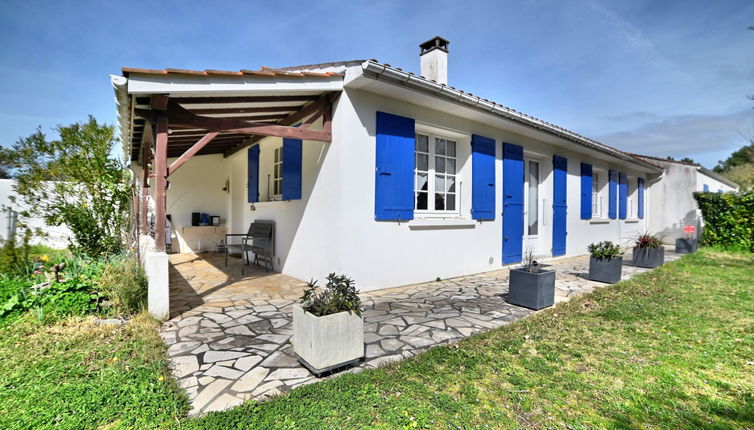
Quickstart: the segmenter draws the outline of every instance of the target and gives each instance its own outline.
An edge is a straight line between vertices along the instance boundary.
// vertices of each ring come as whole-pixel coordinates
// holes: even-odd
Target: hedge
[[[733,249],[746,250],[754,253],[754,191],[734,193],[725,193],[695,192],[694,196],[701,211],[704,222],[703,243],[707,245],[715,245]]]

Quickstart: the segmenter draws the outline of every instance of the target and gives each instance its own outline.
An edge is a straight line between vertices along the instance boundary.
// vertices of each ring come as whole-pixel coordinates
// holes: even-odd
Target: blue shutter
[[[408,220],[413,219],[414,202],[415,124],[414,119],[403,117],[382,112],[377,112],[376,123],[376,169],[375,192],[375,220]]]
[[[587,163],[581,162],[581,219],[592,219],[592,183],[593,179],[592,170],[592,165]]]
[[[552,255],[554,256],[566,254],[567,218],[567,159],[554,154],[553,159],[554,188],[553,186],[553,232]]]
[[[704,184],[703,187],[703,192],[709,192],[709,188],[708,184]]]
[[[616,219],[617,215],[617,172],[613,170],[609,170],[608,200],[608,215],[610,219]]]
[[[638,202],[637,215],[639,219],[643,219],[644,217],[645,182],[644,178],[638,178],[638,182],[637,186],[638,192]]]
[[[248,149],[247,154],[247,199],[249,203],[254,203],[259,201],[259,161],[260,149],[259,145],[254,145]]]
[[[627,219],[627,200],[628,188],[627,177],[625,173],[619,173],[619,219]]]
[[[523,213],[524,187],[524,174],[523,147],[507,143],[503,143],[503,260],[503,264],[518,262],[522,259],[524,217]]]
[[[302,195],[302,140],[284,138],[282,148],[282,200],[288,200],[301,199]]]
[[[495,140],[489,138],[472,134],[472,218],[478,220],[495,220]]]

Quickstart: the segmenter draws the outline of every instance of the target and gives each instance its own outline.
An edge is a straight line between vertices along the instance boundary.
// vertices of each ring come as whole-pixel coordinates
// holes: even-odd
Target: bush
[[[142,267],[138,263],[135,257],[129,256],[113,257],[104,267],[98,283],[101,294],[108,299],[113,310],[118,314],[129,314],[138,312],[146,306],[147,296],[147,279]]]
[[[698,192],[693,194],[701,211],[704,225],[702,244],[720,246],[731,249],[745,250],[749,252],[754,252],[754,191],[734,193],[708,193]]]
[[[662,247],[663,245],[661,236],[653,234],[647,232],[639,235],[636,237],[634,246],[640,248],[654,248],[654,249]]]
[[[327,276],[327,283],[324,290],[318,294],[317,291],[316,281],[310,281],[300,300],[304,310],[316,316],[323,316],[337,313],[345,311],[361,316],[361,302],[352,280],[343,275],[336,276],[333,272]]]
[[[601,260],[605,259],[609,260],[620,257],[623,254],[620,249],[619,245],[609,241],[604,241],[597,243],[593,243],[588,246],[588,250],[591,256],[597,259]]]

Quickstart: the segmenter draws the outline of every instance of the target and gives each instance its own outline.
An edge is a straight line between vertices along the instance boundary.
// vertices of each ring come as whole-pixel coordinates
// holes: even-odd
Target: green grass
[[[410,360],[377,370],[351,374],[297,389],[286,396],[195,419],[184,418],[188,405],[168,379],[158,381],[165,374],[162,347],[154,331],[155,323],[143,317],[124,329],[94,328],[88,320],[73,320],[52,326],[41,326],[25,320],[0,327],[0,428],[52,427],[73,428],[105,426],[117,427],[244,428],[516,428],[754,428],[754,254],[738,254],[706,249],[655,271],[558,306],[512,325],[470,338],[452,346],[435,348]]]

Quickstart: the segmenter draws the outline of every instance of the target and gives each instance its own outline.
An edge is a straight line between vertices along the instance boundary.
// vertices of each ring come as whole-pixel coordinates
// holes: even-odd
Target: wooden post
[[[165,225],[166,227],[166,202],[167,180],[167,156],[168,134],[168,120],[166,116],[162,115],[157,118],[157,131],[154,168],[155,180],[155,190],[154,194],[155,202],[155,247],[158,252],[164,252],[166,248]]]
[[[149,176],[149,170],[150,150],[145,143],[142,143],[142,174],[141,204],[139,208],[139,216],[141,227],[141,234],[149,234],[148,223],[148,214]]]

